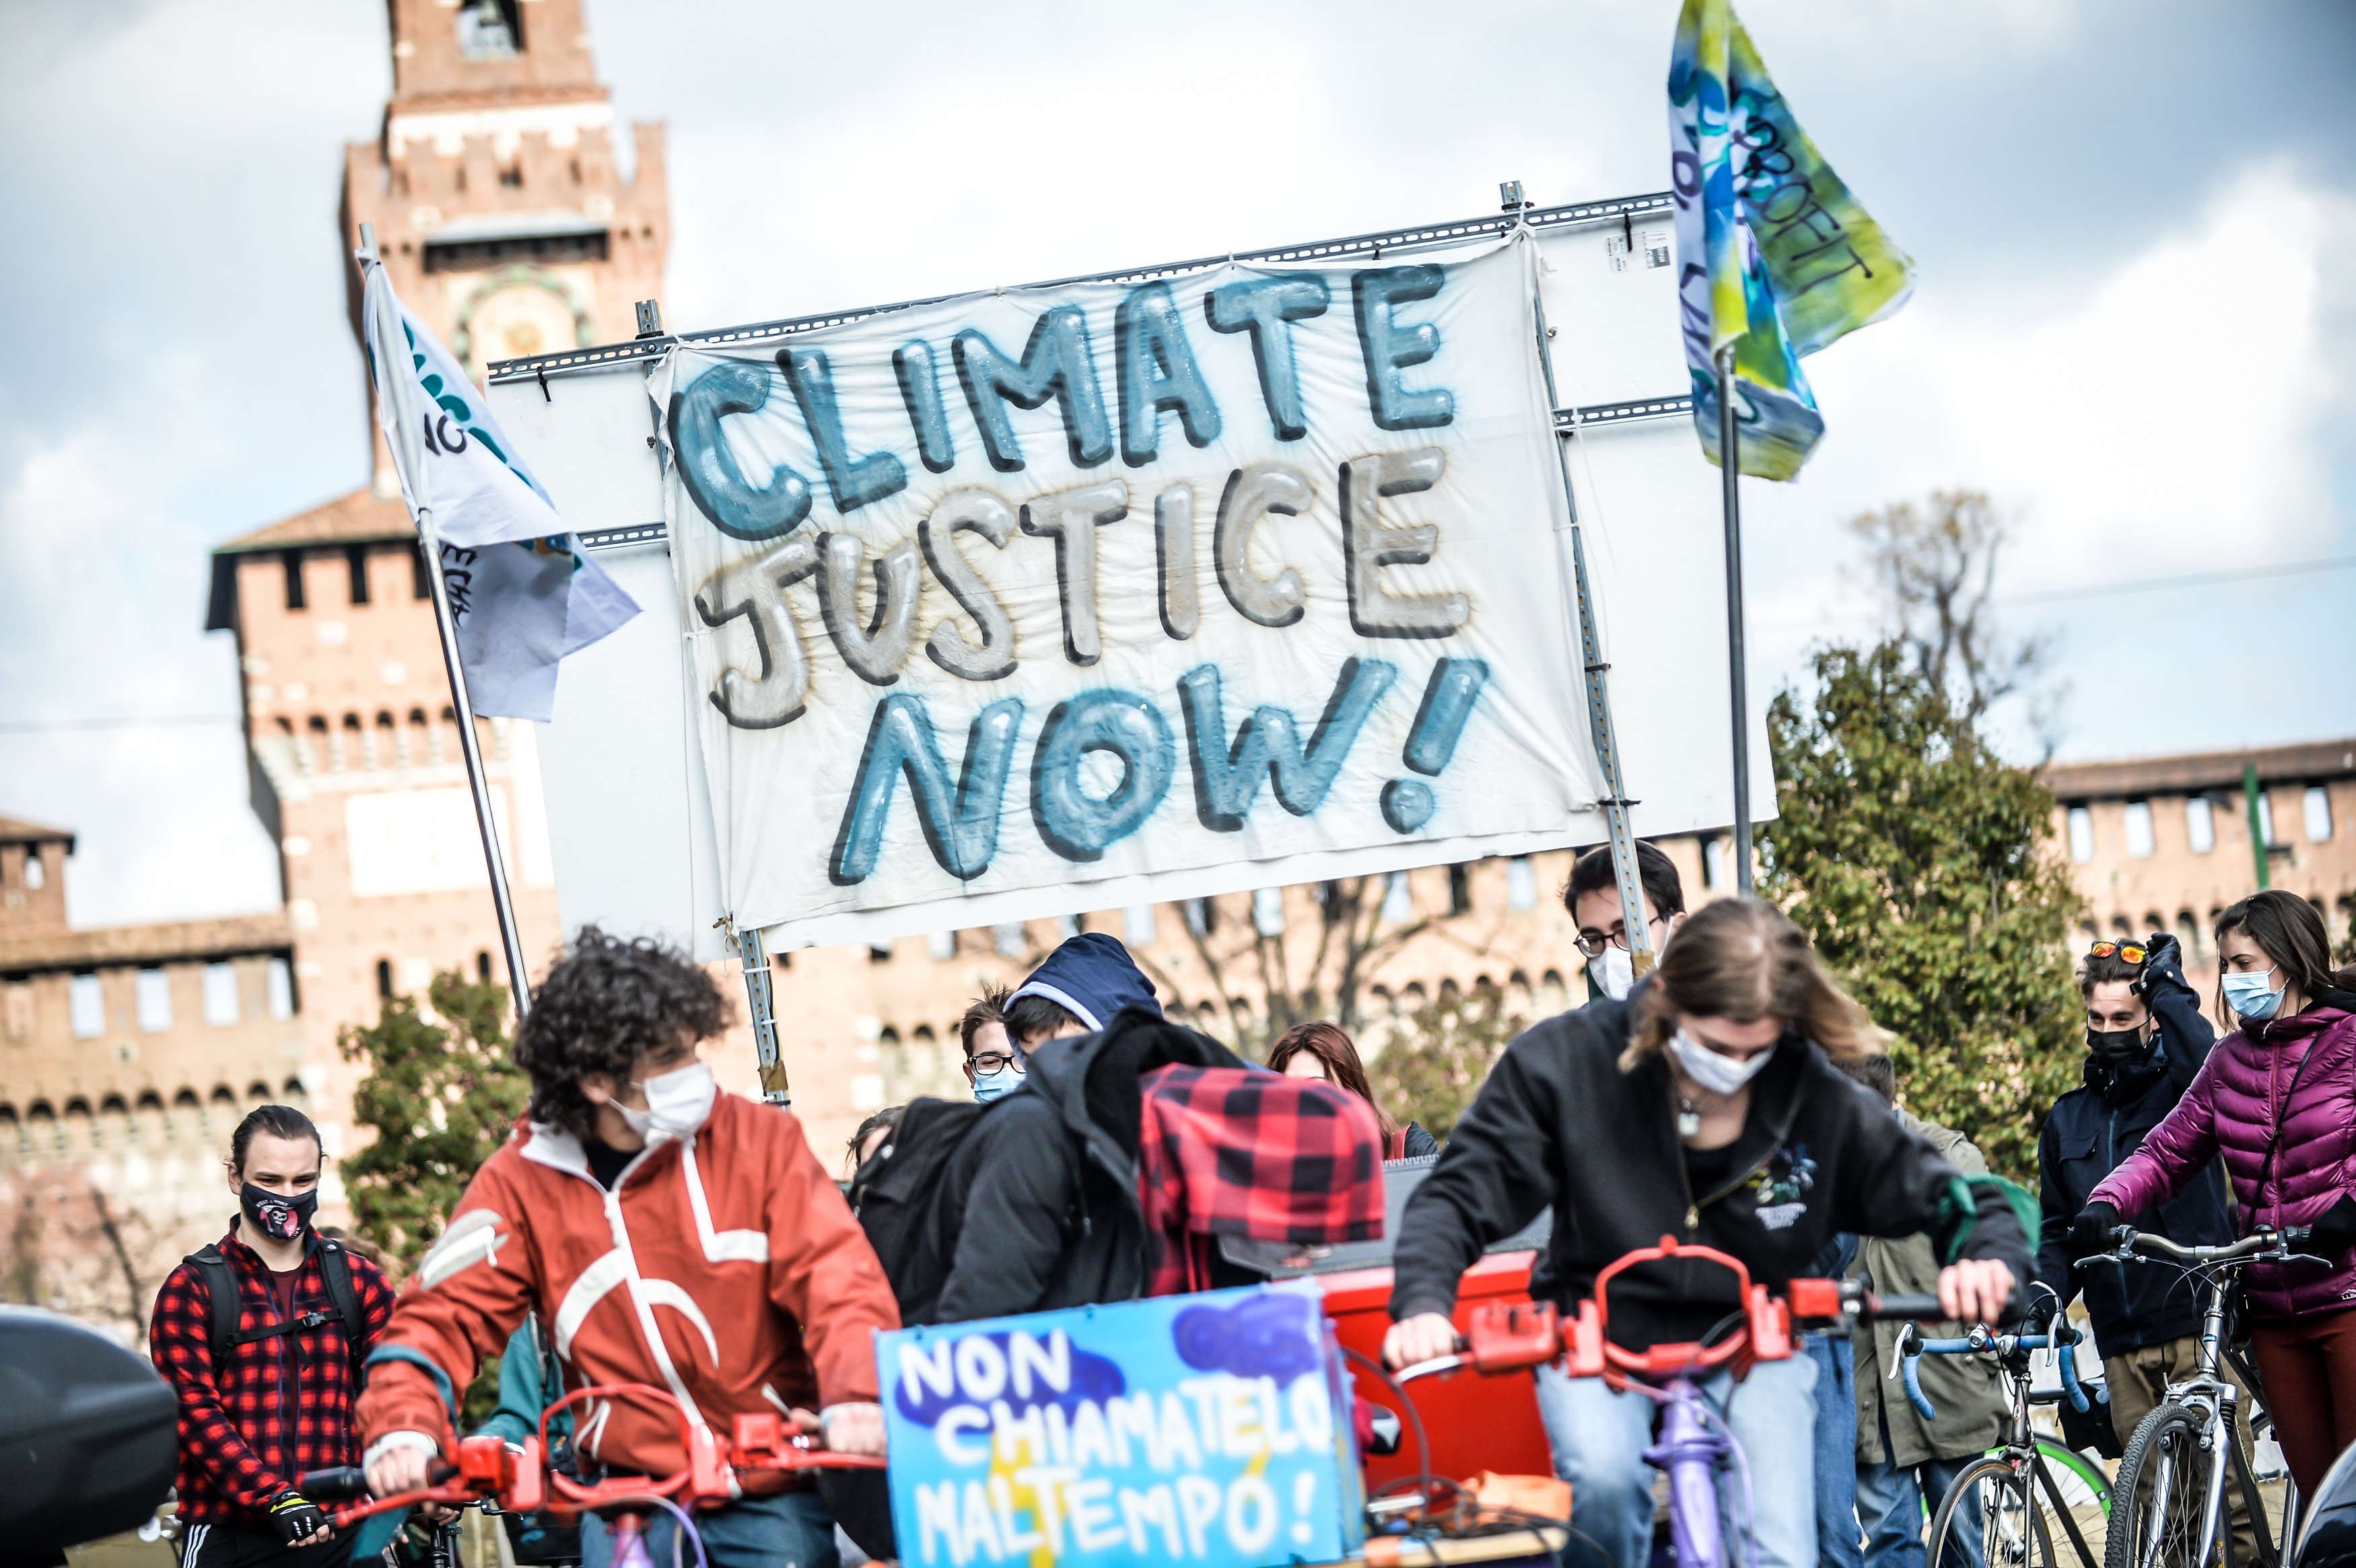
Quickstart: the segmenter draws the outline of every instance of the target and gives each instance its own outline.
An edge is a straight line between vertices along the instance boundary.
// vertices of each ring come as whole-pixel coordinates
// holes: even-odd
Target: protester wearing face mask
[[[2080,1269],[2071,1226],[2096,1189],[2178,1104],[2209,1057],[2216,1037],[2182,971],[2179,944],[2157,933],[2143,943],[2096,941],[2084,957],[2077,977],[2085,1012],[2083,1084],[2058,1099],[2044,1125],[2039,1146],[2042,1225],[2036,1275],[2067,1305],[2083,1290],[2097,1343],[2104,1353],[2111,1425],[2121,1452],[2135,1427],[2163,1396],[2168,1383],[2195,1371],[2201,1317],[2200,1297],[2171,1270],[2157,1267]],[[2188,1246],[2224,1245],[2233,1236],[2222,1168],[2211,1158],[2174,1196],[2131,1217],[2134,1226]],[[2227,1488],[2238,1506],[2239,1488]]]
[[[318,1133],[302,1111],[264,1104],[247,1115],[232,1135],[226,1185],[239,1208],[227,1236],[183,1262],[164,1282],[150,1323],[151,1355],[179,1401],[177,1488],[185,1568],[228,1568],[282,1563],[333,1568],[346,1561],[351,1545],[328,1526],[324,1510],[299,1493],[294,1481],[307,1471],[354,1464],[360,1453],[353,1414],[361,1359],[383,1333],[393,1311],[393,1293],[373,1263],[319,1237],[313,1227],[324,1160]]]
[[[1942,1304],[1958,1319],[1996,1319],[2028,1271],[2027,1240],[2008,1193],[1986,1178],[1971,1182],[1829,1060],[1873,1053],[1885,1037],[1825,973],[1799,929],[1766,902],[1734,897],[1695,912],[1668,942],[1655,977],[1632,1002],[1606,1001],[1543,1022],[1509,1045],[1401,1218],[1385,1360],[1395,1368],[1450,1352],[1458,1280],[1484,1250],[1553,1205],[1552,1240],[1530,1283],[1531,1296],[1575,1308],[1604,1266],[1667,1235],[1729,1253],[1771,1290],[1807,1273],[1836,1234],[1931,1237]],[[1656,1411],[1654,1400],[1545,1367],[1537,1374],[1539,1405],[1558,1475],[1571,1482],[1577,1539],[1566,1563],[1600,1550],[1607,1568],[1641,1568],[1651,1553],[1654,1475],[1643,1460]],[[1749,1456],[1754,1543],[1761,1568],[1817,1568],[1814,1449],[1817,1362],[1798,1357],[1756,1364],[1740,1388],[1722,1371],[1701,1385]],[[1612,1339],[1632,1348],[1700,1340],[1740,1307],[1731,1273],[1666,1260],[1633,1268],[1615,1281],[1608,1322]]]
[[[838,1451],[880,1456],[884,1446],[872,1334],[900,1326],[894,1297],[862,1232],[790,1112],[719,1092],[700,1051],[730,1022],[722,994],[702,968],[649,941],[625,942],[587,927],[541,982],[512,1049],[532,1086],[528,1116],[477,1173],[393,1315],[359,1407],[370,1489],[380,1496],[423,1485],[432,1458],[451,1452],[450,1394],[471,1381],[481,1349],[504,1343],[529,1311],[552,1326],[566,1387],[637,1382],[680,1392],[712,1427],[725,1434],[736,1415],[811,1410]],[[795,1562],[806,1568],[836,1568],[834,1517],[818,1492],[786,1477],[745,1477],[744,1498],[696,1520],[707,1562],[718,1565]],[[585,1462],[621,1474],[671,1475],[686,1463],[675,1412],[644,1402],[617,1401],[600,1409],[598,1437]],[[605,1522],[583,1516],[583,1563],[603,1568],[613,1553]],[[660,1563],[674,1552],[668,1518],[648,1527],[647,1550]]]
[[[1624,913],[1611,850],[1607,846],[1585,851],[1577,859],[1562,898],[1577,927],[1576,944],[1586,960],[1590,999],[1626,999],[1636,980]],[[1687,915],[1680,875],[1669,856],[1650,843],[1638,841],[1635,849],[1650,949],[1656,958]]]
[[[1023,1052],[1010,1040],[1005,1017],[1010,987],[995,984],[987,986],[960,1019],[958,1029],[964,1053],[963,1071],[976,1101],[986,1104],[1021,1086],[1028,1065]]]
[[[2329,1465],[2356,1437],[2356,970],[2332,971],[2327,929],[2313,905],[2289,891],[2271,889],[2227,907],[2215,924],[2222,1005],[2238,1016],[2241,1027],[2217,1043],[2172,1112],[2145,1139],[2141,1148],[2096,1186],[2073,1228],[2073,1244],[2085,1253],[2100,1250],[2122,1221],[2182,1194],[2220,1157],[2233,1186],[2237,1226],[2313,1226],[2299,1252],[2326,1260],[2319,1264],[2254,1264],[2243,1275],[2256,1367],[2286,1460],[2303,1496],[2316,1497]]]

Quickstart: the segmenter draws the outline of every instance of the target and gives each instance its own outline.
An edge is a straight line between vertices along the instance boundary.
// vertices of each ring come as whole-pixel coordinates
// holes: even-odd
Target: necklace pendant
[[[1677,1129],[1680,1136],[1688,1138],[1698,1136],[1701,1129],[1701,1117],[1698,1110],[1684,1109],[1679,1112],[1677,1118]]]

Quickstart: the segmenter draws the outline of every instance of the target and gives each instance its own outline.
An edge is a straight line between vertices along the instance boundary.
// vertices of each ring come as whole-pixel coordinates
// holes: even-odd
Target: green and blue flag
[[[1740,472],[1780,481],[1795,477],[1824,432],[1823,421],[1799,360],[1849,332],[1894,313],[1912,293],[1912,263],[1858,203],[1802,130],[1727,0],[1686,0],[1677,26],[1668,84],[1680,311],[1698,432],[1708,460],[1719,464],[1716,354],[1734,346]]]

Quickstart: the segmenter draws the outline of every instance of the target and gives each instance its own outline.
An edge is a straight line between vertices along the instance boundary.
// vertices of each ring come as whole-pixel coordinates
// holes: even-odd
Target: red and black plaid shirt
[[[1147,1296],[1163,1296],[1204,1288],[1209,1282],[1210,1250],[1218,1233],[1308,1244],[1380,1238],[1385,1218],[1381,1137],[1372,1108],[1355,1095],[1324,1083],[1252,1070],[1169,1065],[1142,1076],[1140,1184],[1148,1239]]]
[[[226,1368],[214,1365],[208,1282],[194,1264],[183,1262],[160,1289],[150,1328],[152,1360],[178,1394],[178,1515],[184,1521],[263,1527],[266,1502],[305,1472],[359,1462],[352,1364],[374,1345],[391,1319],[395,1296],[377,1266],[347,1251],[353,1291],[364,1322],[357,1351],[332,1317],[318,1325],[238,1346]],[[241,1334],[284,1321],[265,1263],[236,1235],[235,1224],[217,1246],[239,1281]],[[334,1312],[315,1245],[299,1271],[294,1315]]]

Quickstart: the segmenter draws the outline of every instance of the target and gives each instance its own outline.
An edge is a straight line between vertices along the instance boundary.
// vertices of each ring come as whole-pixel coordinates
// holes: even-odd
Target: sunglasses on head
[[[2106,940],[2094,943],[2089,949],[2089,956],[2094,958],[2108,958],[2115,955],[2130,965],[2141,965],[2147,957],[2147,948],[2137,944],[2119,943]]]

